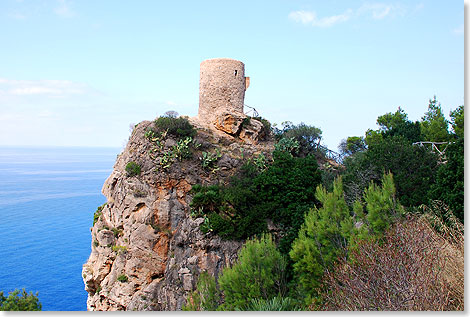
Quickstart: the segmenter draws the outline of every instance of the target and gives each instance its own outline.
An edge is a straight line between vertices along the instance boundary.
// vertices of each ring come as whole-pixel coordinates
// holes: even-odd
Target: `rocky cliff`
[[[225,241],[211,233],[202,233],[198,227],[204,219],[190,217],[191,187],[196,184],[226,183],[242,165],[244,160],[262,153],[267,156],[272,152],[273,143],[263,133],[262,122],[227,115],[215,126],[191,117],[190,122],[197,128],[197,134],[191,142],[195,145],[186,159],[174,159],[171,165],[159,164],[167,153],[178,144],[177,138],[167,135],[158,139],[158,147],[145,135],[155,122],[145,121],[136,125],[127,145],[117,159],[113,171],[104,184],[102,191],[108,201],[95,216],[96,222],[91,229],[92,239],[92,253],[84,265],[82,274],[88,296],[87,305],[88,310],[179,310],[186,301],[187,295],[195,288],[199,273],[206,271],[217,277],[222,269],[234,261],[242,241]],[[211,168],[202,168],[204,153],[218,153]],[[130,176],[126,169],[128,162],[135,162],[142,168],[138,175]]]

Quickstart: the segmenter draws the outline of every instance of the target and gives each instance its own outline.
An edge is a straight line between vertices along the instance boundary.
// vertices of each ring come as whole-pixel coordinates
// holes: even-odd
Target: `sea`
[[[82,266],[86,261],[91,251],[91,231],[94,211],[107,200],[100,192],[104,182],[111,172],[117,156],[122,148],[38,147],[0,147],[0,264],[0,290],[6,294],[11,291],[24,288],[28,291],[37,292],[44,311],[86,311],[87,293],[81,276]]]

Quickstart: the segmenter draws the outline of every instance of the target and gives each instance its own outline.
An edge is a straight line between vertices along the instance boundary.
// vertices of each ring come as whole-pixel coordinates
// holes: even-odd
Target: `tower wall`
[[[219,58],[215,59],[210,59],[203,61],[200,65],[200,83],[198,118],[208,121],[213,121],[220,115],[224,113],[239,114],[243,114],[245,92],[247,85],[244,68],[244,63],[236,60],[224,58]]]

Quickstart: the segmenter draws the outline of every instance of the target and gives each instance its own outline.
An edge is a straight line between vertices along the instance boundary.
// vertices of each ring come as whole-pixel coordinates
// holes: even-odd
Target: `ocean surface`
[[[104,181],[110,174],[120,148],[28,148],[0,147],[0,228],[1,248],[0,291],[8,292],[17,288],[37,292],[44,311],[85,311],[87,295],[81,276],[82,266],[86,261],[91,251],[91,239],[90,230],[93,220],[93,214],[97,207],[107,201],[101,192]]]

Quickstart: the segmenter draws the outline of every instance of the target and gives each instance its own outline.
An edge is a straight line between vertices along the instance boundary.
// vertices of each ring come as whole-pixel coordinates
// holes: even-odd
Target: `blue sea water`
[[[44,310],[53,311],[85,311],[87,295],[81,276],[82,266],[86,261],[91,251],[91,240],[90,229],[93,219],[93,214],[97,207],[105,202],[105,198],[101,193],[102,185],[111,172],[117,155],[121,149],[117,148],[26,148],[0,147],[0,228],[1,248],[0,291],[9,292],[16,288],[39,293],[39,299]]]

